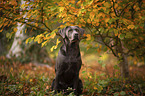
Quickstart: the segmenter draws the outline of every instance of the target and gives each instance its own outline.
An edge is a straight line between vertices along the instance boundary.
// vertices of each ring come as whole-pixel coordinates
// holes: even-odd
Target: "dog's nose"
[[[75,33],[75,36],[78,36],[78,33]]]
[[[78,39],[78,33],[75,33],[74,36],[75,39]]]

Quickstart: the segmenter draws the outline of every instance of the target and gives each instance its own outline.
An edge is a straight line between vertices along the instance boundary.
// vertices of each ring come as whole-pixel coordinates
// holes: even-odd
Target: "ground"
[[[92,56],[88,57],[87,56],[83,57],[82,55],[83,60],[83,64],[80,73],[80,77],[83,82],[83,87],[84,85],[83,92],[82,96],[92,96],[96,95],[103,96],[129,96],[127,95],[136,96],[141,96],[145,95],[145,74],[144,70],[145,68],[141,67],[130,66],[130,82],[128,83],[123,79],[120,78],[118,67],[117,65],[103,65],[102,60],[98,62],[102,64],[98,64],[95,60],[96,57],[92,55]],[[52,95],[53,93],[51,89],[50,90],[52,80],[55,76],[54,66],[43,65],[39,66],[39,64],[35,64],[31,63],[22,64],[18,61],[14,59],[8,59],[1,55],[0,60],[0,95],[6,96],[12,96],[16,95],[17,96],[22,95],[27,96],[25,95],[35,96],[39,95],[43,96]],[[91,60],[89,59],[91,61],[87,61],[87,58],[89,58],[91,57]],[[104,61],[107,62],[111,63],[114,61]],[[58,96],[62,96],[61,92]],[[69,96],[73,96],[72,92]],[[101,59],[106,57],[101,57]]]

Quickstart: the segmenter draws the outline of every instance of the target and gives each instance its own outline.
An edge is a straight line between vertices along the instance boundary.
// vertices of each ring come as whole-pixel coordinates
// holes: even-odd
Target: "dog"
[[[77,26],[68,26],[64,28],[58,31],[58,32],[62,38],[63,44],[60,49],[57,56],[56,61],[55,70],[56,76],[52,83],[51,88],[53,90],[55,90],[55,93],[62,91],[68,94],[67,91],[67,90],[69,87],[72,88],[76,96],[82,94],[83,85],[81,80],[79,78],[79,73],[82,63],[81,57],[80,53],[79,44],[80,41],[83,36],[85,30]]]

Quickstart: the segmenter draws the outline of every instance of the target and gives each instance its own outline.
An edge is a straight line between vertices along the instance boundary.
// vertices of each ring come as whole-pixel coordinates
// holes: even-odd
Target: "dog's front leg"
[[[75,80],[74,83],[74,85],[73,86],[75,95],[79,95],[78,92],[78,87],[79,79],[79,75],[77,73],[77,75],[74,80]]]
[[[59,77],[60,75],[58,71],[57,70],[55,79],[54,83],[54,87],[55,93],[59,92],[60,91],[59,86]]]

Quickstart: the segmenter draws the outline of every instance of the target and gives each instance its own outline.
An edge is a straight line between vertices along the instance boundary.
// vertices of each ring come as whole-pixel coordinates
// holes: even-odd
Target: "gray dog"
[[[83,86],[82,82],[79,78],[79,71],[81,67],[82,63],[81,58],[79,46],[79,43],[80,39],[84,33],[84,29],[80,28],[77,26],[68,26],[58,31],[61,36],[63,39],[63,44],[60,49],[58,55],[57,60],[56,58],[56,63],[55,68],[56,76],[52,83],[52,90],[56,90],[54,91],[57,92],[64,91],[62,92],[67,93],[68,86],[74,90],[75,95],[78,95],[82,93]]]

